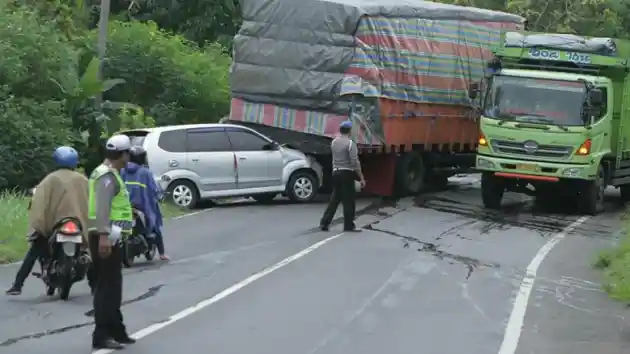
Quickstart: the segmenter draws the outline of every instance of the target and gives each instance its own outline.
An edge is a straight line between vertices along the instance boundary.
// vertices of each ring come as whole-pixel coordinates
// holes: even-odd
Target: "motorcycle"
[[[59,221],[53,228],[52,234],[48,237],[47,242],[43,247],[47,247],[47,256],[39,258],[41,273],[34,272],[33,275],[39,278],[43,281],[47,288],[46,295],[53,296],[57,290],[61,299],[67,301],[73,284],[84,279],[90,266],[91,261],[88,253],[84,251],[82,247],[83,241],[83,228],[79,220],[70,216]],[[34,232],[29,239],[34,243],[40,236]],[[35,187],[30,192],[34,196]]]
[[[133,213],[134,218],[132,226],[133,226],[132,233],[123,237],[122,244],[122,259],[123,265],[127,268],[131,267],[135,262],[135,258],[143,255],[148,262],[154,259],[157,252],[157,245],[155,241],[156,234],[147,229],[145,217],[141,211],[134,208]]]

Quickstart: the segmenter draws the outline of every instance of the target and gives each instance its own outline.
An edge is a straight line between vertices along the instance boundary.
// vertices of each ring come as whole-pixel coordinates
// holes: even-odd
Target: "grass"
[[[616,246],[615,247],[604,251],[599,254],[594,263],[595,267],[601,269],[603,273],[602,287],[609,295],[613,299],[626,302],[630,301],[630,210],[627,210],[623,217],[623,225],[622,234]]]
[[[29,198],[21,194],[13,192],[8,191],[0,193],[0,264],[7,263],[22,259],[28,247],[26,239],[26,235],[28,231],[28,206]],[[169,203],[163,203],[161,207],[164,218],[171,218],[183,215],[189,212]]]

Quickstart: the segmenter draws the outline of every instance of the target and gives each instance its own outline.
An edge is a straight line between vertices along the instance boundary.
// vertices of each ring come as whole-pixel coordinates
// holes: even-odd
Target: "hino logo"
[[[523,146],[525,150],[528,154],[532,154],[537,151],[539,147],[537,143],[534,141],[526,141]]]

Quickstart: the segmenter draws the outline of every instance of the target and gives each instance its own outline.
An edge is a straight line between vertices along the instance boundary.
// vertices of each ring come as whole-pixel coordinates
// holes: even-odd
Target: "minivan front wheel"
[[[316,197],[318,189],[318,184],[317,177],[311,172],[303,170],[295,172],[290,178],[286,188],[286,194],[291,201],[298,202],[310,202]]]
[[[185,180],[177,180],[172,182],[168,189],[169,195],[170,200],[177,206],[181,208],[187,209],[191,209],[197,204],[198,200],[198,194],[197,189],[192,182]]]

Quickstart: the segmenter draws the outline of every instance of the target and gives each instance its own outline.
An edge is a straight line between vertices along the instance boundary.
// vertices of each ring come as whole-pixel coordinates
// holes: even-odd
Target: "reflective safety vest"
[[[101,164],[93,171],[89,179],[89,194],[88,217],[90,221],[96,220],[96,203],[95,184],[98,179],[107,173],[113,173],[119,186],[119,192],[112,200],[110,215],[111,224],[120,227],[124,233],[129,233],[132,231],[133,223],[133,213],[128,191],[125,184],[117,170],[106,165]],[[93,225],[89,230],[94,230]]]

